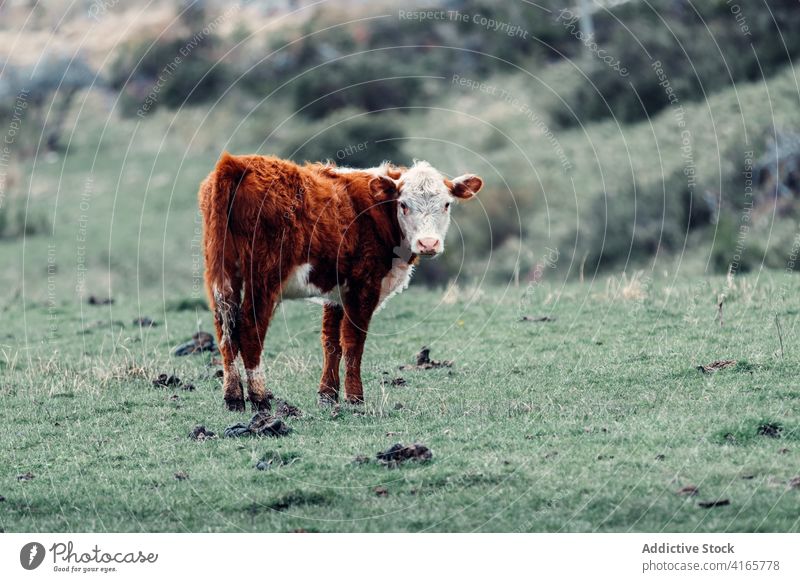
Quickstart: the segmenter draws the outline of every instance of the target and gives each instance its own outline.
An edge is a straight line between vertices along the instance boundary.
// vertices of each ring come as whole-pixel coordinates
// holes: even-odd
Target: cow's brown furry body
[[[390,196],[383,198],[370,185],[376,174],[365,171],[340,172],[321,164],[298,165],[288,161],[262,156],[231,156],[225,153],[199,190],[199,203],[203,214],[207,288],[215,318],[215,323],[224,365],[224,399],[229,409],[242,410],[246,404],[236,360],[240,354],[246,371],[248,398],[255,409],[268,409],[271,394],[266,388],[260,363],[265,335],[275,307],[288,280],[301,265],[310,265],[308,283],[324,293],[341,290],[341,301],[325,303],[322,328],[324,364],[319,390],[322,400],[337,401],[340,384],[339,371],[341,357],[345,358],[345,396],[349,402],[362,402],[361,361],[370,318],[381,300],[381,281],[391,271],[401,239],[395,200]],[[388,173],[399,178],[399,172],[387,168]]]

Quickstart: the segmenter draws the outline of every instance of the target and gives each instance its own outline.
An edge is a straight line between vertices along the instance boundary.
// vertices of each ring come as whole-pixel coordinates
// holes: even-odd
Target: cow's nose
[[[421,254],[435,254],[438,250],[440,246],[440,240],[436,238],[431,237],[429,238],[422,238],[418,240],[418,244],[419,248]]]

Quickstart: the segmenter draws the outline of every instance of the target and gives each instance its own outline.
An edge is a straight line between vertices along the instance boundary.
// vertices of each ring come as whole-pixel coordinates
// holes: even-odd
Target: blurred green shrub
[[[405,133],[400,122],[386,115],[361,115],[357,110],[346,110],[316,123],[298,124],[292,133],[294,137],[285,144],[282,155],[298,162],[331,160],[338,165],[357,167],[368,167],[375,166],[386,160],[399,164],[408,162],[402,148]]]
[[[595,43],[628,70],[628,75],[616,74],[608,65],[585,49],[577,38],[572,38],[573,44],[583,51],[585,57],[577,62],[588,77],[566,100],[576,115],[564,108],[554,114],[562,125],[568,126],[614,116],[621,122],[638,121],[663,109],[669,102],[665,91],[651,66],[654,61],[659,61],[667,75],[669,84],[682,103],[701,99],[734,83],[759,79],[770,74],[800,54],[800,36],[794,33],[800,26],[800,11],[793,0],[777,0],[769,3],[769,7],[741,3],[739,22],[732,11],[731,3],[721,0],[699,3],[686,0],[657,0],[650,2],[629,2],[608,11],[594,12]]]
[[[593,270],[598,266],[605,269],[632,261],[640,261],[665,251],[674,251],[682,248],[693,214],[695,221],[707,220],[708,211],[703,209],[706,202],[688,190],[686,178],[681,171],[660,181],[644,185],[635,183],[625,189],[605,195],[601,193],[593,197],[588,215],[592,219],[583,221],[578,243],[587,255],[586,268]]]
[[[387,17],[341,26],[343,22],[362,15],[357,5],[350,8],[340,5],[320,8],[299,31],[280,31],[271,38],[266,54],[270,56],[257,55],[240,63],[243,89],[257,96],[264,96],[294,77],[285,89],[292,97],[296,107],[309,117],[319,119],[345,107],[355,107],[367,110],[425,105],[438,97],[421,76],[450,78],[454,74],[485,77],[497,70],[510,71],[515,69],[504,61],[516,63],[523,59],[541,60],[555,56],[547,44],[569,51],[577,52],[564,28],[555,23],[557,0],[543,0],[538,4],[551,7],[550,13],[526,4],[496,2],[489,0],[450,0],[434,8],[438,11],[457,11],[466,18],[440,18],[432,22],[399,17],[399,10]],[[509,29],[493,30],[487,22],[507,24]],[[400,7],[409,13],[428,7]]]
[[[5,197],[0,204],[0,239],[12,239],[43,234],[51,230],[52,226],[50,219],[45,209],[38,205],[34,207],[26,208],[25,197],[12,192],[12,195]]]
[[[231,70],[228,64],[217,59],[217,48],[220,42],[213,34],[196,40],[191,34],[177,38],[154,41],[150,39],[134,43],[119,50],[111,68],[109,83],[112,88],[120,92],[120,109],[123,114],[129,116],[143,116],[160,107],[177,108],[187,104],[201,103],[218,99],[231,81]]]

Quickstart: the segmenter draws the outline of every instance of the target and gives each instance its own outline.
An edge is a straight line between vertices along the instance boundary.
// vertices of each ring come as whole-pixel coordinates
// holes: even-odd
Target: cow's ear
[[[390,199],[396,196],[397,192],[397,185],[395,181],[386,176],[379,176],[372,179],[369,183],[370,192],[377,198],[384,199]]]
[[[451,194],[455,197],[463,200],[467,200],[472,198],[479,192],[483,185],[483,181],[480,177],[470,174],[465,174],[454,179],[450,185],[449,184]]]

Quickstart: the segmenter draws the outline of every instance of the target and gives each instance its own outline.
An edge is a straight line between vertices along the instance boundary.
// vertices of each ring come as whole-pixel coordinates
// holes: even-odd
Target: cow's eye
[[[449,203],[449,202],[445,204],[444,209],[445,212],[449,211],[451,203]]]
[[[401,202],[400,205],[404,215],[406,215],[408,214],[410,209],[409,208],[405,203]]]

